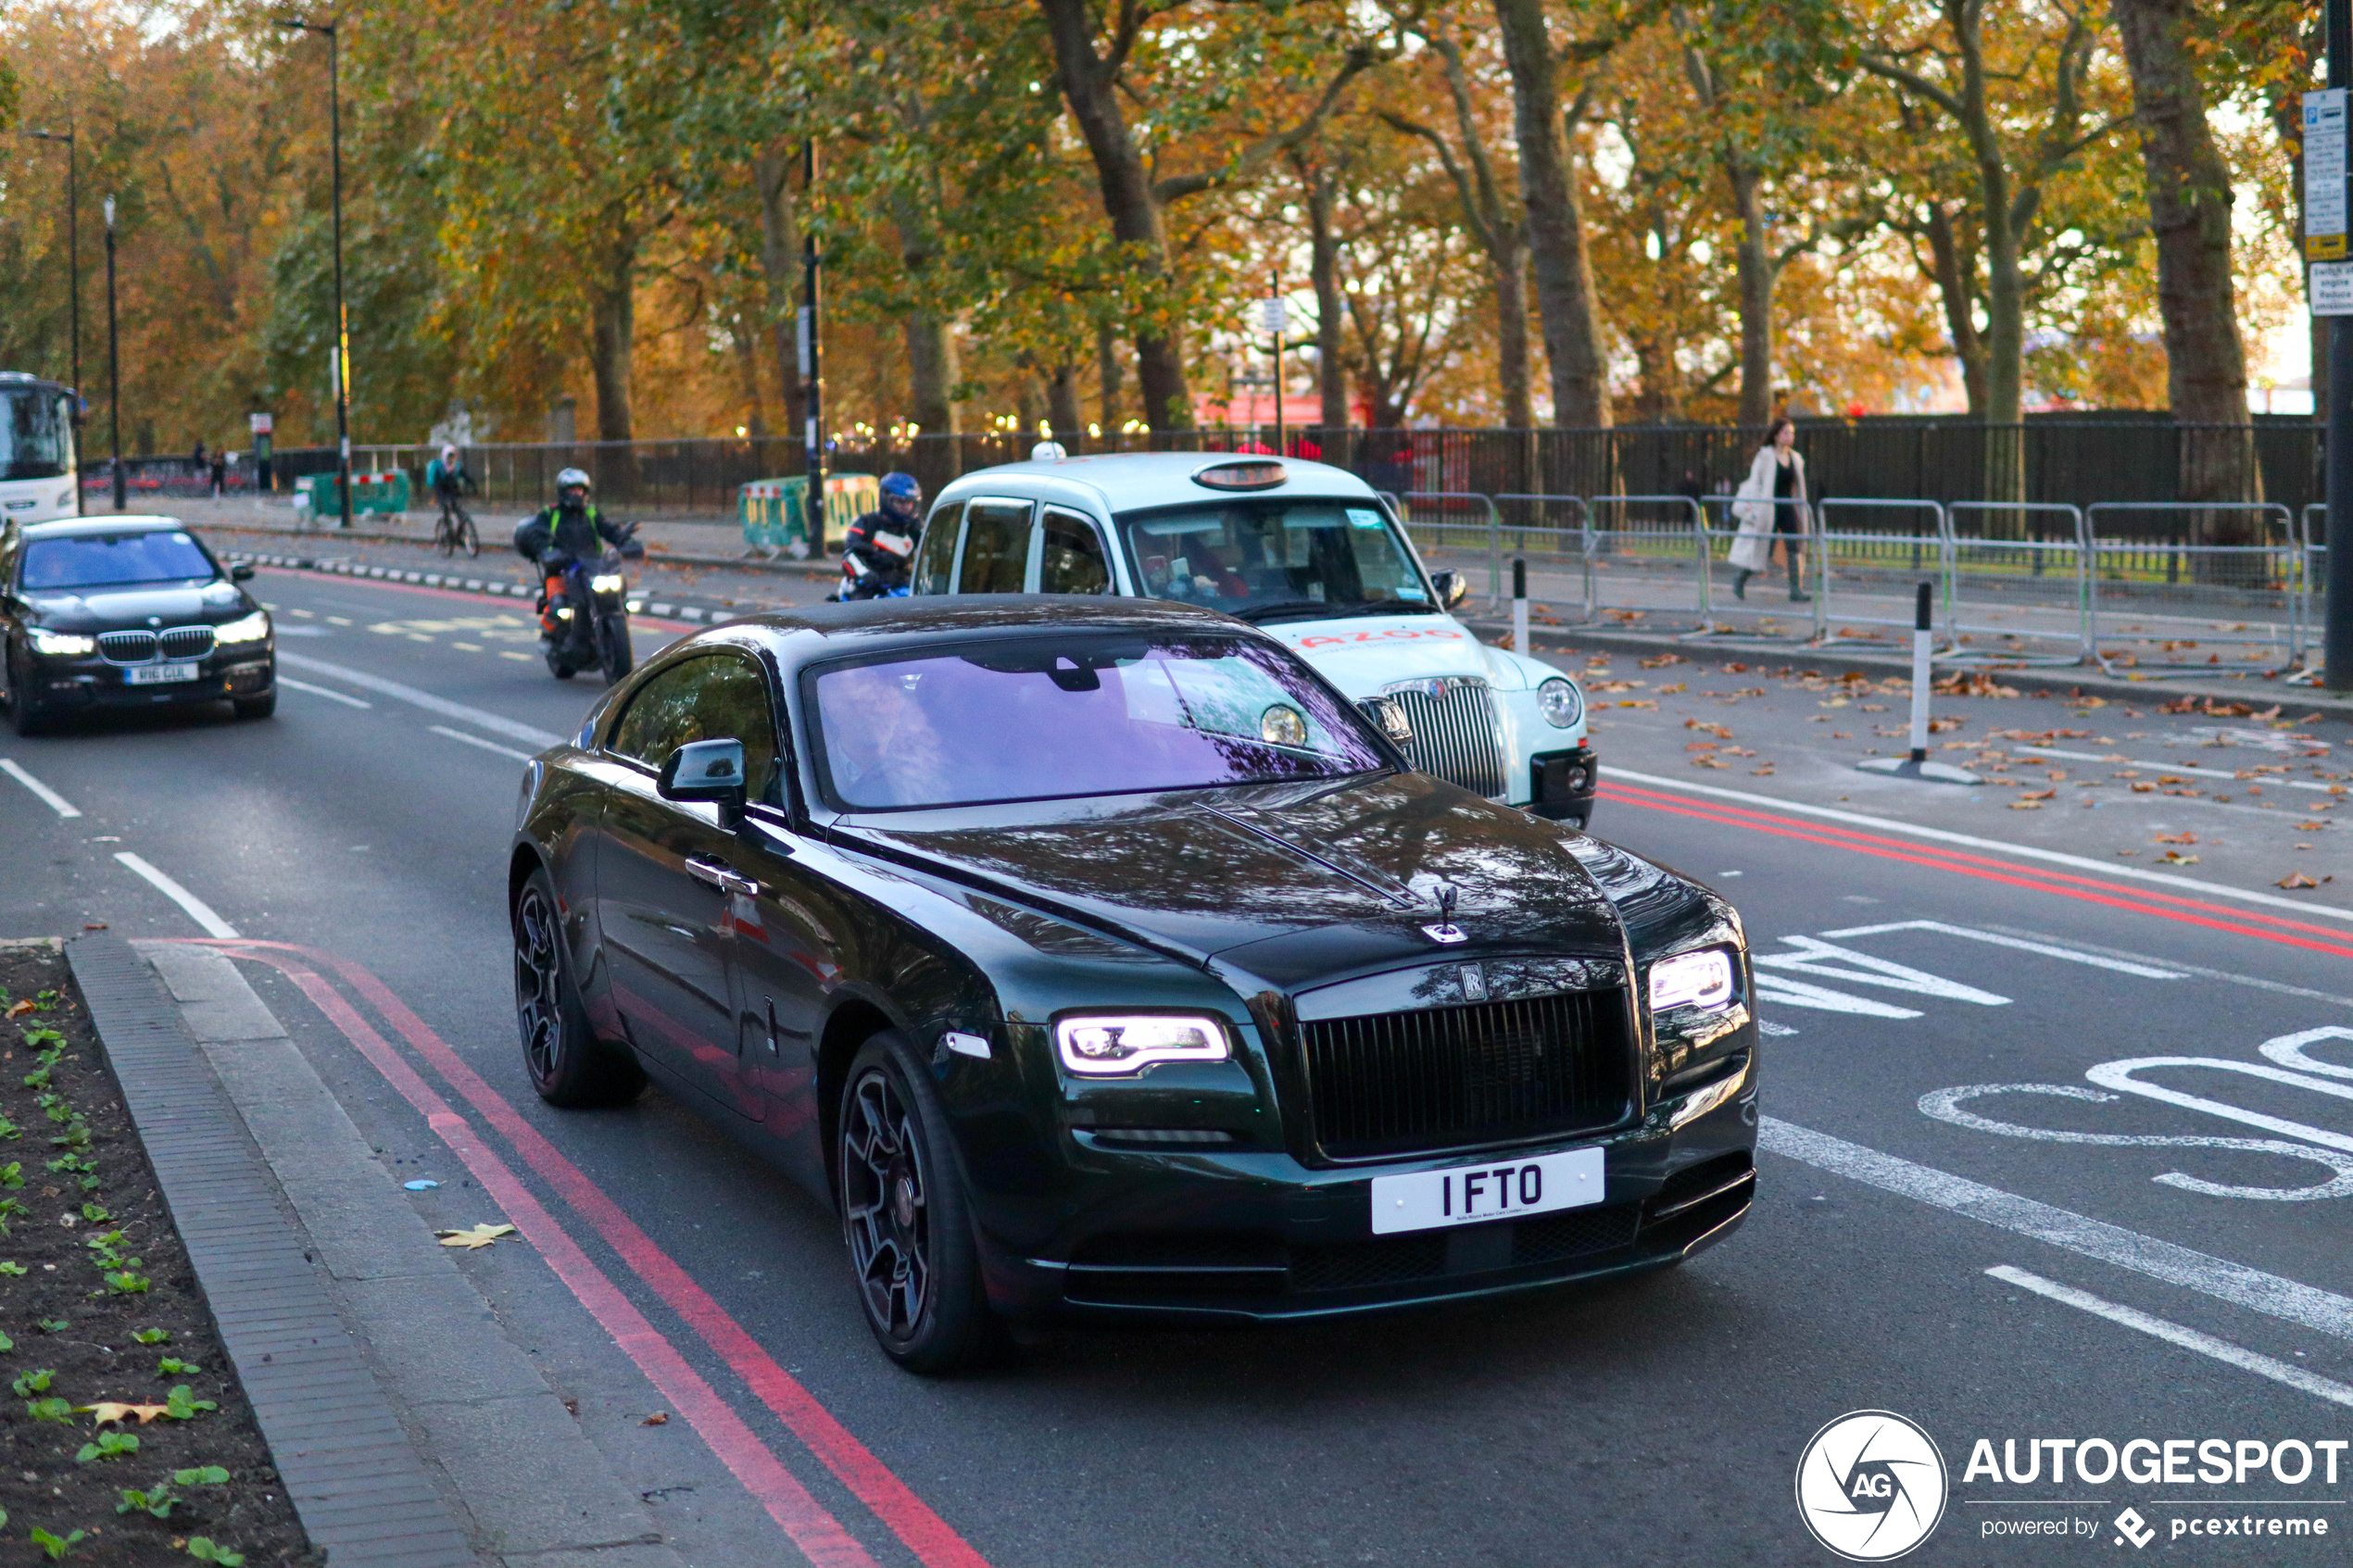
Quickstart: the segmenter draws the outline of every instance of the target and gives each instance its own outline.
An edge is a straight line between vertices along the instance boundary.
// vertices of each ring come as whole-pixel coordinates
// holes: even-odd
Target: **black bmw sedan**
[[[1706,888],[1618,848],[1404,766],[1405,715],[1378,697],[1356,708],[1270,636],[1214,612],[1146,601],[995,596],[879,601],[758,616],[689,636],[609,692],[573,739],[528,765],[509,876],[522,1050],[537,1091],[558,1106],[611,1104],[635,1096],[648,1074],[764,1152],[840,1215],[852,1275],[884,1350],[913,1371],[945,1370],[979,1353],[1003,1319],[1062,1313],[1176,1321],[1313,1318],[1670,1265],[1730,1234],[1752,1201],[1758,1061],[1749,966],[1738,915]]]
[[[224,567],[178,520],[147,515],[6,526],[0,533],[0,677],[18,733],[33,734],[67,713],[88,709],[230,701],[240,718],[262,718],[275,710],[274,639],[269,613],[239,584],[253,575],[250,566]]]

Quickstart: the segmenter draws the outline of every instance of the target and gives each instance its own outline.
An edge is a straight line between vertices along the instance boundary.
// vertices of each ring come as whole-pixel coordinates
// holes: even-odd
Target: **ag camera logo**
[[[1927,1539],[1940,1522],[1948,1499],[1948,1476],[1940,1452],[1927,1432],[1906,1418],[1885,1411],[1859,1411],[1840,1417],[1822,1427],[1806,1445],[1796,1470],[1795,1493],[1801,1517],[1815,1538],[1836,1555],[1853,1562],[1880,1562],[1901,1557]]]

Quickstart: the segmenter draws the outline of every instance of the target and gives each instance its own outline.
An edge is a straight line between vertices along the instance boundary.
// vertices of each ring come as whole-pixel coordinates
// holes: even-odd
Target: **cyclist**
[[[463,465],[462,457],[454,444],[444,444],[437,458],[427,466],[427,483],[440,508],[434,540],[447,555],[461,545],[470,556],[479,554],[479,542],[472,521],[462,506],[461,495],[470,488],[479,492]]]

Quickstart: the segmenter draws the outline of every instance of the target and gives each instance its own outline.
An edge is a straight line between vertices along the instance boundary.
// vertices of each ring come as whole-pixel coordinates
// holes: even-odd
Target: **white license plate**
[[[126,672],[127,683],[132,684],[154,684],[190,682],[198,678],[199,666],[192,661],[131,668]]]
[[[1372,1229],[1377,1235],[1414,1231],[1554,1211],[1601,1202],[1604,1187],[1604,1158],[1602,1149],[1592,1148],[1372,1179]]]

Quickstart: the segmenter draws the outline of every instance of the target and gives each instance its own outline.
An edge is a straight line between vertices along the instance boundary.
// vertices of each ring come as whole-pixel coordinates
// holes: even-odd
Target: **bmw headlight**
[[[1158,1062],[1226,1060],[1230,1057],[1227,1026],[1222,1019],[1208,1015],[1094,1015],[1066,1017],[1054,1024],[1058,1053],[1063,1067],[1075,1074],[1091,1077],[1127,1075]]]
[[[97,643],[93,635],[57,633],[36,627],[30,630],[30,638],[34,653],[55,656],[88,655],[96,651]]]
[[[1583,715],[1582,698],[1574,683],[1561,676],[1544,680],[1537,688],[1537,700],[1543,718],[1554,727],[1567,729],[1574,726]]]
[[[1730,1001],[1733,994],[1733,967],[1730,954],[1717,947],[1662,959],[1651,966],[1648,984],[1650,1008],[1655,1014],[1679,1007],[1715,1008]]]
[[[591,590],[598,595],[620,594],[624,586],[624,578],[621,573],[597,575],[591,578]]]
[[[272,625],[266,611],[258,610],[250,614],[215,628],[215,639],[218,644],[231,645],[258,642],[269,636]]]

